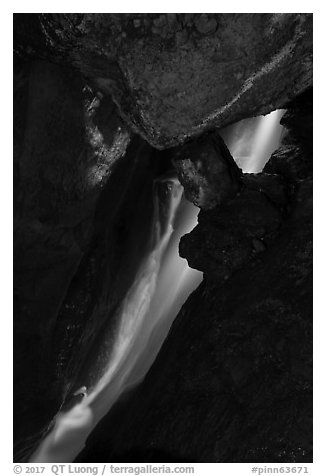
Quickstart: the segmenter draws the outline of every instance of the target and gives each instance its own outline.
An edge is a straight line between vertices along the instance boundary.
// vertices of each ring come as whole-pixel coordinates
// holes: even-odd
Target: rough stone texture
[[[236,194],[240,187],[240,180],[241,172],[234,161],[223,140],[216,132],[208,134],[205,134],[199,138],[188,142],[174,151],[171,151],[172,161],[177,171],[179,180],[184,187],[186,198],[202,209],[211,209],[228,199]]]
[[[179,144],[191,136],[201,134],[204,130],[223,126],[247,117],[267,113],[280,107],[312,85],[312,14],[39,14],[29,15],[16,15],[15,48],[18,54],[29,54],[71,64],[96,83],[97,87],[111,94],[125,121],[155,147],[162,148]]]
[[[258,251],[264,251],[269,242],[273,240],[282,222],[281,213],[269,200],[263,193],[245,188],[237,196],[226,204],[207,212],[200,212],[198,218],[198,225],[188,234],[182,237],[180,244],[180,256],[188,259],[189,266],[209,274],[213,274],[221,279],[228,279],[232,273],[245,265]]]
[[[205,270],[204,281],[183,306],[154,364],[142,384],[118,403],[94,431],[77,460],[84,462],[261,462],[312,462],[312,181],[309,171],[304,177],[302,168],[300,178],[296,174],[243,176],[244,188],[237,197],[213,210],[200,212],[198,227],[189,236],[199,234],[200,238],[188,244],[184,251],[190,264]],[[295,113],[287,141],[289,147],[293,136],[301,152],[294,161],[306,163],[309,146],[309,135],[299,139],[298,129],[303,126],[304,117]],[[245,257],[224,281],[220,272],[226,257],[234,264],[236,249]],[[264,248],[255,244],[250,253],[243,245],[253,231],[254,239],[262,239],[263,228],[272,232]],[[293,150],[290,146],[287,154],[281,155],[285,171],[292,170]],[[219,240],[220,234],[231,244],[224,254]],[[232,248],[232,236],[240,232],[240,242]],[[303,96],[297,101],[305,107],[307,98]],[[275,154],[266,168],[272,168]],[[293,104],[288,104],[288,112],[293,112]],[[236,223],[243,218],[242,227]]]

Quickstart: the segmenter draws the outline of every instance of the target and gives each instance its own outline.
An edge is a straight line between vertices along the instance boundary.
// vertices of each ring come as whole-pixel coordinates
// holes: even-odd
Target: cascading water
[[[280,124],[280,120],[285,110],[276,110],[266,116],[261,116],[241,121],[220,131],[221,135],[225,141],[233,157],[241,169],[246,173],[257,173],[261,172],[266,162],[270,157],[273,151],[279,146],[284,129]]]
[[[101,391],[105,387],[111,382],[113,378],[122,367],[130,355],[130,349],[141,348],[140,340],[143,340],[148,332],[153,322],[148,312],[151,301],[155,290],[162,257],[172,234],[173,228],[172,224],[182,196],[182,189],[177,179],[161,180],[158,186],[166,185],[168,189],[169,193],[167,216],[167,223],[160,219],[159,193],[154,193],[154,223],[152,235],[153,241],[153,248],[143,262],[132,286],[125,297],[115,333],[113,350],[106,368],[104,369],[103,374],[96,386],[92,389],[87,402],[91,403]],[[120,378],[126,378],[126,370],[124,373],[120,372]]]
[[[169,329],[172,319],[176,316],[178,309],[187,296],[202,279],[202,273],[188,268],[186,261],[179,258],[177,244],[181,236],[189,231],[195,226],[198,209],[189,203],[182,203],[182,216],[177,216],[177,225],[174,233],[173,225],[182,199],[183,189],[176,178],[163,178],[154,185],[154,214],[151,249],[143,262],[133,284],[125,298],[117,320],[113,347],[110,351],[107,363],[102,370],[100,379],[83,400],[66,413],[59,413],[53,429],[31,458],[30,462],[71,462],[80,451],[89,432],[111,407],[123,391],[143,378],[153,361]],[[160,198],[162,194],[168,197],[162,202]],[[148,346],[148,341],[155,342],[155,346]],[[164,266],[160,266],[164,255]],[[107,340],[103,337],[104,346]]]
[[[129,290],[118,313],[113,347],[102,353],[106,359],[100,371],[100,376],[96,384],[90,389],[84,399],[70,410],[57,415],[54,427],[32,456],[29,462],[71,462],[82,449],[87,437],[97,423],[108,411],[125,390],[142,380],[153,362],[179,309],[189,295],[198,285],[202,278],[202,273],[189,268],[186,261],[179,257],[178,246],[181,236],[193,229],[196,224],[198,209],[182,198],[182,187],[175,178],[165,178],[156,182],[154,189],[154,217],[152,235],[152,246],[142,264],[132,286]],[[270,115],[243,121],[220,132],[235,159],[244,172],[259,173],[271,154],[279,145],[283,128],[278,123],[284,111],[274,111]],[[164,189],[168,199],[163,202],[168,205],[163,207],[160,198],[160,187]],[[113,337],[103,335],[104,350]]]

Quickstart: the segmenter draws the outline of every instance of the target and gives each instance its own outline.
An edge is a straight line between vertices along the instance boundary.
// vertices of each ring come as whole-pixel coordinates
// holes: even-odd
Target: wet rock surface
[[[244,118],[266,113],[281,107],[309,87],[312,82],[312,15],[308,14],[41,14],[37,15],[16,15],[16,25],[15,48],[18,54],[28,54],[70,64],[91,80],[104,92],[111,94],[122,116],[132,129],[141,135],[154,147],[163,148],[180,144],[186,139],[213,127],[221,127]]]
[[[236,197],[212,210],[200,212],[198,227],[182,240],[180,247],[190,264],[204,270],[204,281],[182,307],[154,364],[142,384],[121,399],[91,434],[84,450],[76,460],[80,462],[170,462],[312,462],[312,180],[306,168],[301,167],[300,179],[296,174],[262,174],[243,176],[243,187]],[[302,116],[295,115],[287,137],[288,153],[282,156],[284,168],[277,170],[290,170],[285,165],[293,162],[291,138],[296,137],[296,145],[300,150],[295,159],[299,168],[307,159],[307,140],[294,133],[301,124]],[[266,167],[271,172],[276,152]],[[302,95],[298,102],[306,105],[306,97]]]

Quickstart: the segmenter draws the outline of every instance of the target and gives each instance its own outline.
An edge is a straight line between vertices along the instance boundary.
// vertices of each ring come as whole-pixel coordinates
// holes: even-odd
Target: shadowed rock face
[[[312,113],[313,103],[313,98],[312,89],[309,89],[297,99],[292,102],[286,113],[281,120],[281,124],[288,129],[288,134],[284,139],[281,147],[273,153],[271,158],[264,168],[264,172],[271,174],[279,174],[285,176],[290,183],[294,183],[308,176],[312,178],[313,166],[312,158],[313,148],[313,117]]]
[[[257,253],[264,251],[268,243],[272,240],[281,224],[282,220],[281,213],[268,199],[263,193],[244,188],[237,197],[220,208],[216,208],[211,212],[200,212],[198,219],[198,225],[189,234],[182,237],[180,244],[180,256],[187,258],[189,266],[209,274],[213,273],[214,275],[226,280],[236,270],[243,267]]]
[[[312,81],[312,15],[307,14],[46,14],[34,15],[16,15],[17,32],[15,38],[15,48],[18,53],[42,56],[73,65],[87,77],[92,79],[101,90],[112,95],[125,121],[155,147],[164,148],[175,145],[194,135],[198,135],[208,128],[221,127],[244,118],[267,113],[280,107],[309,87]]]
[[[298,132],[312,112],[309,108],[311,92],[288,106],[287,117],[292,117],[287,138],[287,153],[282,149],[282,159],[275,161],[276,151],[266,168],[270,173],[242,176],[243,185],[237,196],[212,210],[200,212],[198,226],[181,241],[180,249],[191,266],[204,270],[204,281],[182,307],[152,368],[140,386],[122,399],[93,432],[78,460],[84,462],[130,461],[139,462],[169,461],[204,462],[312,462],[312,189],[311,168],[306,165],[313,158],[308,153],[311,136],[306,133],[301,139]],[[298,149],[293,157],[294,143]],[[306,127],[311,130],[311,121]]]

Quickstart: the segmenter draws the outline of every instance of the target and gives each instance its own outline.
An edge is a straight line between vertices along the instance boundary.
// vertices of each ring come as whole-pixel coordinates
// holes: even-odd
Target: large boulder
[[[211,209],[221,204],[235,195],[240,188],[240,182],[241,172],[234,161],[223,140],[216,132],[208,134],[204,134],[200,138],[188,141],[187,143],[171,151],[172,160],[173,164],[177,171],[180,182],[184,186],[186,198],[202,209]]]
[[[41,14],[37,15],[16,15],[15,49],[20,54],[27,54],[50,58],[58,62],[66,62],[77,68],[86,76],[92,79],[101,90],[112,95],[125,121],[155,147],[164,148],[182,143],[186,139],[213,127],[221,127],[246,117],[265,114],[280,107],[312,85],[312,14]]]

